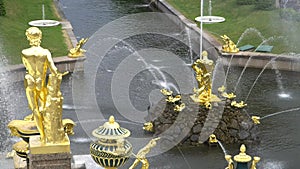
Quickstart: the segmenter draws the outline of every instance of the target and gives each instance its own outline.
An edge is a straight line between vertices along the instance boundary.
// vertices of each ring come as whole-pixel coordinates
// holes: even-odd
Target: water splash
[[[285,37],[283,36],[274,36],[270,37],[268,39],[264,39],[258,46],[254,51],[257,51],[257,49],[260,49],[258,48],[265,44],[268,44],[268,42],[279,40],[285,40]]]
[[[146,7],[144,8],[149,8],[152,3],[156,2],[156,0],[152,0],[147,4],[134,5],[135,8],[141,8]]]
[[[127,50],[132,53],[133,53],[138,57],[137,60],[142,62],[149,71],[155,80],[153,81],[157,82],[158,85],[165,84],[170,84],[167,80],[165,75],[160,69],[160,68],[148,63],[147,62],[136,50],[132,45],[125,41],[121,39],[116,38],[112,38],[110,39],[121,41],[124,45],[120,47],[116,45],[115,48],[116,49],[121,49],[123,48]],[[160,77],[160,78],[156,75],[158,74]],[[162,88],[166,86],[161,86]],[[168,88],[167,88],[168,90],[170,89]],[[160,80],[161,79],[163,80]],[[160,82],[161,81],[163,82]]]
[[[213,1],[209,0],[209,5],[208,12],[209,16],[212,16],[212,2]]]
[[[264,71],[270,63],[274,62],[277,58],[277,57],[273,58],[263,67],[263,68],[259,74],[256,78],[251,87],[245,99],[245,101],[246,103],[252,91],[258,80]]]
[[[240,75],[234,88],[234,94],[236,92],[237,86],[238,86],[243,75],[251,60],[253,56],[252,54],[248,59]]]
[[[300,110],[300,107],[296,108],[291,109],[278,112],[267,115],[260,118],[261,120],[274,116],[279,115],[284,113],[293,112],[299,110]]]
[[[193,55],[192,46],[190,34],[190,29],[187,27],[185,27],[186,32],[188,39],[189,48],[190,60],[190,64],[193,64]]]
[[[255,49],[255,51],[262,45],[267,43],[271,41],[274,41],[279,39],[283,39],[285,37],[281,36],[273,36],[267,39],[264,39],[260,45]],[[247,61],[240,75],[240,77],[239,77],[234,89],[234,92],[236,92],[237,87],[241,79],[241,78],[245,71],[249,63],[252,58],[252,56],[250,56]],[[278,71],[277,67],[275,70],[276,72],[276,70]]]
[[[247,28],[241,35],[238,40],[236,44],[238,46],[239,44],[245,37],[247,35],[250,33],[256,33],[260,39],[264,42],[266,39],[262,34],[261,32],[254,28]],[[226,82],[229,72],[233,58],[234,54],[232,54],[230,60],[228,64],[228,67],[226,72],[224,81],[223,85],[226,86]],[[247,63],[249,61],[248,59]],[[235,89],[236,91],[236,86]]]
[[[218,143],[220,146],[225,156],[226,154],[227,156],[227,151],[226,150],[220,141],[218,141]]]
[[[45,20],[45,11],[44,4],[42,4],[42,19]]]
[[[251,33],[253,33],[257,34],[259,38],[263,41],[267,40],[266,39],[259,30],[258,30],[254,28],[247,28],[241,35],[236,44],[238,46],[241,41],[245,38],[245,36]]]
[[[279,89],[281,92],[282,93],[284,93],[284,90],[282,80],[282,75],[279,70],[276,63],[272,62],[272,66],[275,71],[276,79],[277,84]]]

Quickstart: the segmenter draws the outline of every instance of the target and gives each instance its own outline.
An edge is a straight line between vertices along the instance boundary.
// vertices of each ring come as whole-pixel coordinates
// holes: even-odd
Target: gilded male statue
[[[38,131],[40,132],[41,142],[45,144],[45,135],[43,123],[43,112],[45,108],[47,92],[46,82],[46,78],[47,70],[50,70],[51,74],[56,75],[61,74],[57,70],[52,59],[50,51],[47,49],[45,49],[40,46],[41,42],[42,34],[41,30],[36,27],[31,27],[26,30],[26,33],[25,33],[31,47],[26,49],[22,50],[22,61],[26,69],[26,73],[24,83],[29,107],[32,111],[33,115],[32,117],[35,121]]]
[[[149,141],[149,142],[146,146],[139,150],[139,151],[136,156],[136,160],[134,162],[129,168],[130,169],[134,169],[141,161],[142,165],[141,169],[148,169],[149,167],[149,163],[147,159],[146,160],[146,156],[155,145],[156,147],[157,141],[161,138],[159,137],[157,138],[155,138]]]

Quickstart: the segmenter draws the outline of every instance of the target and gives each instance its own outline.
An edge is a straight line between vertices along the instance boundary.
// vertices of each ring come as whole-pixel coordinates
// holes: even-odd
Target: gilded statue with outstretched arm
[[[153,147],[156,146],[156,141],[160,139],[159,137],[154,139],[153,139],[149,141],[149,142],[144,148],[140,149],[138,153],[135,155],[136,159],[133,164],[128,168],[130,169],[134,169],[138,164],[140,161],[142,164],[142,168],[140,169],[148,169],[149,167],[149,163],[147,159],[146,158],[146,154],[148,154]]]

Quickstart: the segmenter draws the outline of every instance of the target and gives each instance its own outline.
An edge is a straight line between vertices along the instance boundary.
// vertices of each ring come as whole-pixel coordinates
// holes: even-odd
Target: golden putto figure
[[[26,69],[26,73],[24,83],[29,107],[32,111],[32,115],[31,119],[34,120],[38,130],[40,134],[41,143],[58,143],[66,141],[65,136],[64,128],[62,122],[62,104],[63,98],[60,91],[60,86],[63,75],[68,73],[61,74],[57,69],[52,59],[50,51],[41,47],[42,32],[36,27],[31,27],[26,30],[26,35],[31,47],[26,49],[22,50],[22,61]],[[48,68],[51,74],[49,76],[48,82],[46,85],[46,80],[47,74]]]

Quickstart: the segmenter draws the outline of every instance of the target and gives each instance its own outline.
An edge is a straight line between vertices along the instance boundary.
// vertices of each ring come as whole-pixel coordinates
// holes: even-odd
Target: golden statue
[[[144,122],[143,129],[144,130],[150,132],[154,132],[154,126],[152,122],[146,122],[145,124]]]
[[[253,120],[254,124],[260,124],[260,117],[258,116],[252,116],[251,119]]]
[[[60,87],[62,76],[68,73],[59,73],[52,59],[50,51],[41,47],[42,32],[36,27],[31,27],[26,30],[26,35],[31,47],[27,49],[22,50],[22,61],[26,69],[25,81],[24,83],[29,107],[32,112],[32,118],[35,122],[37,129],[40,134],[41,143],[44,144],[50,143],[54,144],[57,143],[66,142],[64,127],[62,121],[62,104],[63,98],[60,91]],[[46,79],[48,68],[50,71],[49,79],[46,85]]]
[[[228,166],[224,169],[234,169],[234,164],[232,158],[232,156],[230,155],[225,155],[225,158],[228,163]]]
[[[88,38],[84,39],[83,37],[77,44],[76,47],[75,47],[71,49],[70,50],[68,54],[68,57],[74,58],[81,57],[84,55],[84,52],[87,52],[83,49],[81,49],[83,45],[87,42]]]
[[[235,53],[239,52],[239,50],[234,43],[227,35],[225,35],[221,36],[221,37],[225,43],[222,47],[222,52],[229,53]]]
[[[220,101],[220,99],[216,96],[212,94],[212,84],[211,77],[213,69],[214,68],[213,61],[208,59],[208,55],[206,51],[203,51],[202,54],[202,59],[198,59],[193,63],[192,67],[196,74],[196,79],[198,83],[198,88],[194,88],[194,95],[190,97],[196,102],[199,102],[206,106],[206,108],[210,109],[211,107],[211,103],[209,102],[216,101]]]
[[[231,106],[238,108],[243,108],[248,105],[243,101],[239,102],[233,101],[231,102]]]
[[[161,89],[160,91],[163,95],[167,96],[171,96],[173,93],[173,91],[165,89]]]
[[[179,105],[175,105],[174,110],[175,111],[180,112],[186,107],[185,104],[186,103],[182,103]]]
[[[218,141],[215,134],[211,134],[209,137],[208,143],[209,142],[210,144],[214,144],[218,143]]]
[[[222,96],[229,99],[233,99],[237,96],[233,93],[229,93],[229,94],[225,92],[221,94],[223,95]]]
[[[148,154],[153,147],[156,146],[156,141],[160,139],[160,137],[156,138],[155,138],[149,141],[149,142],[144,148],[140,149],[138,153],[137,154],[136,156],[135,154],[136,159],[133,164],[128,168],[130,169],[134,169],[138,164],[140,161],[142,164],[142,165],[141,169],[148,169],[149,167],[149,163],[147,159],[146,158],[146,154]]]

